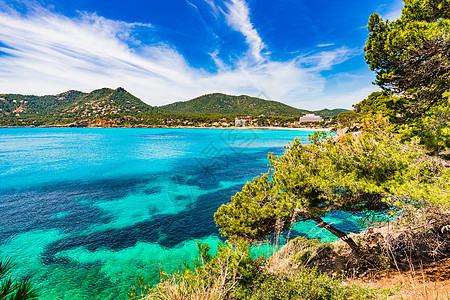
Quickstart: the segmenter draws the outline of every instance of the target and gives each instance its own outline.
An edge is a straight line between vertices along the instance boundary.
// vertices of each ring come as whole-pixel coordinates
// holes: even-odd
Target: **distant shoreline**
[[[298,131],[329,131],[333,128],[332,127],[324,128],[302,128],[282,127],[189,127],[186,126],[182,127],[162,127],[165,128],[171,128],[184,129],[182,128],[191,129],[225,129],[244,130],[277,130]]]
[[[55,125],[57,126],[0,126],[0,130],[2,128],[98,128],[107,129],[114,128],[137,129],[145,129],[143,128],[150,129],[215,129],[238,130],[273,130],[296,131],[330,131],[333,127],[321,128],[303,128],[281,127],[236,127],[232,126],[228,127],[204,127],[184,126],[172,127],[154,126],[132,127],[120,126],[122,127],[79,127],[61,126]]]

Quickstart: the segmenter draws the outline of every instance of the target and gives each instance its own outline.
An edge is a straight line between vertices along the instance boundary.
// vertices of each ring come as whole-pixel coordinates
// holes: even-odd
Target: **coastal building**
[[[304,116],[300,117],[299,122],[300,123],[317,122],[321,122],[322,120],[322,118],[321,117],[314,114],[307,114]]]
[[[238,127],[240,126],[243,127],[247,126],[247,122],[249,125],[252,121],[252,117],[250,116],[246,116],[248,117],[236,117],[235,120],[235,126]]]

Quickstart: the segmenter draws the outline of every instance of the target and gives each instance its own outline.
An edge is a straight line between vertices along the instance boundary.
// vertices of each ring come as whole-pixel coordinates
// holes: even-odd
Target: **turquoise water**
[[[16,263],[15,275],[29,276],[40,290],[42,299],[127,299],[126,293],[140,275],[153,284],[158,278],[159,265],[169,271],[184,261],[191,261],[197,257],[197,241],[208,242],[213,250],[221,240],[213,220],[213,215],[217,208],[240,190],[244,183],[268,169],[267,152],[281,154],[286,150],[282,147],[297,137],[306,143],[309,132],[299,131],[262,130],[173,129],[5,128],[0,128],[0,252],[13,257]],[[329,240],[333,237],[309,223],[295,225],[292,235],[302,235]],[[358,224],[347,216],[338,214],[327,218],[346,231],[358,231]]]

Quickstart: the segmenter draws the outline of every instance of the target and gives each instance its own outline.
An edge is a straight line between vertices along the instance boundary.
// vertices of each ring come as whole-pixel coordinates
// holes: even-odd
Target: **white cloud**
[[[78,18],[71,18],[42,9],[25,15],[17,13],[10,9],[0,9],[0,41],[7,47],[0,46],[0,93],[45,94],[55,94],[73,89],[87,92],[102,87],[115,88],[121,86],[150,105],[160,105],[181,100],[187,100],[206,93],[219,92],[230,94],[245,94],[256,96],[263,92],[273,99],[298,107],[312,109],[330,107],[331,103],[324,102],[332,91],[327,90],[327,80],[319,73],[355,55],[355,51],[345,47],[283,62],[272,61],[266,58],[256,63],[243,56],[233,65],[226,65],[218,56],[218,51],[210,54],[220,69],[214,73],[191,67],[173,46],[167,44],[141,45],[135,39],[135,31],[139,29],[154,30],[150,24],[128,23],[106,19],[98,15],[82,13]],[[259,56],[264,44],[251,25],[240,28],[248,35],[249,44],[254,44],[253,55]],[[236,0],[237,6],[230,6],[230,10],[235,9],[233,20],[248,20],[248,8]],[[352,99],[338,104],[332,106],[349,107],[356,101]]]
[[[228,13],[226,13],[226,18],[227,22],[232,29],[239,32],[243,34],[246,39],[246,41],[250,48],[249,51],[253,58],[258,62],[262,61],[263,59],[261,51],[266,47],[257,31],[251,22],[250,18],[248,5],[242,0],[231,0],[225,4],[228,9]]]
[[[334,43],[327,43],[323,44],[319,44],[316,46],[320,48],[323,47],[327,47],[334,46]]]
[[[362,54],[362,50],[350,49],[344,46],[343,47],[328,51],[323,51],[316,54],[309,55],[298,59],[300,63],[305,64],[309,66],[309,71],[317,71],[330,70],[334,65],[339,64],[358,54]]]

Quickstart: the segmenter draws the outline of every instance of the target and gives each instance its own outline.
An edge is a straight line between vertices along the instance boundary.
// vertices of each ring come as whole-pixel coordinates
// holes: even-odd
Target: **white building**
[[[323,119],[319,116],[314,115],[316,114],[306,114],[305,116],[301,117],[300,116],[299,123],[316,122],[321,122],[322,120]]]
[[[248,117],[236,117],[235,120],[235,125],[236,127],[240,126],[245,127],[247,124],[247,122],[251,123],[252,121],[252,120],[251,116],[246,116]]]

